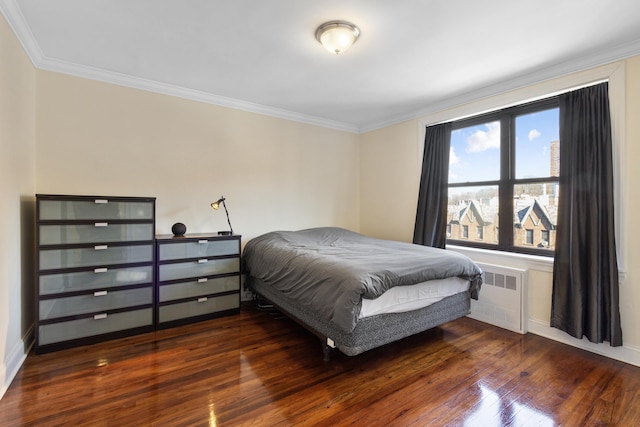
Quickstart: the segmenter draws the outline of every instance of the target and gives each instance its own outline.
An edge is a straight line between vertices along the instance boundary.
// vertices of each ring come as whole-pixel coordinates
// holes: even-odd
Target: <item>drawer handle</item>
[[[208,240],[199,240],[198,243],[201,244],[207,244],[208,242]]]
[[[198,283],[203,283],[208,281],[208,278],[198,278]]]
[[[93,249],[98,250],[104,250],[108,249],[108,245],[97,245],[93,247],[95,248]]]
[[[197,262],[201,264],[203,263],[207,263],[208,261],[208,259],[198,259],[198,261]]]
[[[94,273],[104,273],[108,271],[108,269],[106,268],[95,268],[94,271]]]
[[[107,204],[108,202],[108,200],[104,199],[96,199],[94,200],[95,204]]]
[[[108,223],[106,222],[98,222],[93,225],[96,227],[108,227]]]
[[[108,291],[104,290],[100,291],[98,291],[94,292],[94,296],[97,297],[102,296],[106,296],[108,293]]]
[[[107,317],[107,313],[101,313],[103,314],[98,314],[94,315],[94,320],[106,319]]]
[[[209,299],[206,297],[200,297],[202,298],[198,298],[197,302],[200,303],[205,302]]]

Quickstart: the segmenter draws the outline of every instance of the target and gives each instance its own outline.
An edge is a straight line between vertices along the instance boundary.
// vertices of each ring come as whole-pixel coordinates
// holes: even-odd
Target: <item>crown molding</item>
[[[346,132],[360,134],[360,128],[356,125],[327,119],[226,97],[178,86],[136,77],[106,70],[51,58],[45,56],[37,43],[33,34],[15,0],[0,0],[0,11],[4,16],[35,68],[128,87],[182,98],[215,105],[278,118]]]
[[[41,49],[35,41],[35,38],[22,13],[15,0],[0,0],[0,11],[21,44],[25,52],[36,69],[38,63],[42,60],[43,56]]]
[[[178,86],[150,80],[115,72],[50,58],[43,57],[36,66],[40,69],[118,85],[142,90],[191,100],[244,111],[278,118],[356,134],[360,133],[359,127],[346,123],[335,121],[276,108],[208,93]]]
[[[431,114],[457,107],[489,97],[524,88],[528,86],[608,64],[635,56],[640,54],[640,38],[620,45],[616,47],[598,50],[559,64],[541,68],[517,77],[451,97],[445,100],[433,103],[426,108],[405,115],[392,118],[386,121],[366,124],[360,127],[361,133],[372,131]]]

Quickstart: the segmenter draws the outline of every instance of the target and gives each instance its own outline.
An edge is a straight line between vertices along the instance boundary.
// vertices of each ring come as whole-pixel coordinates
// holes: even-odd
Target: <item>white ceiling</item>
[[[640,0],[448,0],[80,0],[0,0],[0,8],[36,67],[82,76],[354,132],[363,132],[510,89],[635,55],[640,53]],[[329,54],[314,38],[315,29],[324,22],[337,19],[351,21],[360,27],[361,37],[351,49],[339,56]]]

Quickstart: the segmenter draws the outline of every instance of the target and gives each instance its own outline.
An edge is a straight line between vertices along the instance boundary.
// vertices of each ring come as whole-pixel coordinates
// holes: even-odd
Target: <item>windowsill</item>
[[[548,257],[510,252],[483,249],[452,245],[447,245],[446,248],[465,255],[477,262],[505,266],[522,269],[530,269],[552,273],[554,260],[553,257]]]

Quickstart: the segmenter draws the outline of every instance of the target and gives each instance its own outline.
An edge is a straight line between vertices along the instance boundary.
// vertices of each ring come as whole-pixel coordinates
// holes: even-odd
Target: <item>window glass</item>
[[[475,240],[480,240],[487,243],[496,244],[498,240],[498,215],[499,209],[498,186],[474,186],[449,188],[447,228],[449,239],[469,239],[469,226],[473,226],[476,231]]]
[[[529,229],[526,229],[525,232],[525,243],[529,245],[532,245],[533,243],[533,230]]]
[[[491,181],[500,179],[500,121],[495,121],[488,123],[459,129],[451,132],[451,140],[449,164],[449,183],[459,183],[470,182]]]
[[[515,179],[549,177],[559,177],[559,108],[517,116],[515,120],[516,134]]]

